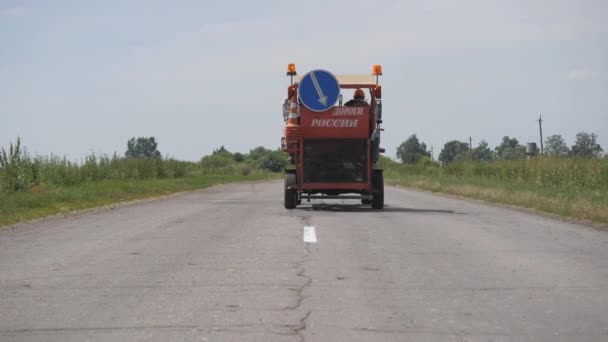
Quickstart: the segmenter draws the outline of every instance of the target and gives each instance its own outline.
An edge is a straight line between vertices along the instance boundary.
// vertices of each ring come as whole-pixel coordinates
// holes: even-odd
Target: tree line
[[[191,175],[218,174],[249,175],[250,173],[281,172],[287,164],[287,156],[280,151],[257,147],[246,153],[233,153],[227,150],[223,146],[215,150],[209,155],[203,157],[197,162],[181,161],[162,154],[158,149],[158,143],[154,137],[135,137],[127,140],[127,148],[124,155],[115,153],[111,155],[99,154],[90,154],[78,163],[56,155],[44,156],[31,156],[21,144],[21,139],[17,138],[16,144],[10,143],[8,150],[0,146],[0,194],[32,189],[40,191],[47,186],[69,186],[87,182],[106,180],[158,179],[183,177]]]
[[[486,141],[482,140],[473,148],[466,142],[455,140],[449,141],[445,143],[438,157],[439,161],[444,164],[448,164],[456,161],[467,160],[481,161],[504,160],[511,160],[522,159],[526,157],[526,147],[515,138],[504,136],[500,144],[492,149]],[[603,155],[603,149],[597,142],[597,135],[593,133],[580,132],[576,136],[574,144],[569,148],[562,136],[558,134],[547,137],[544,142],[544,155],[558,157],[576,157],[593,158],[608,157],[608,155]],[[425,143],[420,141],[416,134],[413,134],[405,141],[398,146],[397,151],[397,158],[402,162],[408,164],[415,164],[424,159],[431,159],[431,151],[428,150]]]
[[[213,150],[212,154],[202,157],[200,161],[200,166],[204,168],[215,169],[224,168],[232,166],[236,163],[244,163],[252,167],[273,172],[277,172],[281,171],[285,168],[287,163],[286,156],[279,150],[273,150],[260,146],[253,149],[248,153],[232,152],[228,151],[223,145],[219,148]],[[125,158],[153,158],[151,159],[161,158],[161,154],[157,147],[158,145],[154,137],[140,137],[138,138],[131,138],[127,143],[127,150],[125,153]]]

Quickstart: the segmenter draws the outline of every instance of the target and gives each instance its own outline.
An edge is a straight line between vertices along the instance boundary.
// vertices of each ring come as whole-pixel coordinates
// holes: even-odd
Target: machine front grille
[[[304,182],[309,183],[332,183],[355,182],[367,182],[367,153],[366,151],[367,141],[363,139],[308,139],[304,141]]]

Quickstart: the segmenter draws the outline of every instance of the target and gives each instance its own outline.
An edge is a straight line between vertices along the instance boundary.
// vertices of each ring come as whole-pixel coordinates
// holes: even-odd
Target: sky
[[[485,139],[493,148],[507,135],[524,142],[539,142],[538,117],[542,114],[544,137],[560,133],[571,146],[578,132],[596,133],[605,152],[608,148],[608,0],[565,0],[355,1],[203,1],[106,0],[102,1],[32,1],[0,0],[0,146],[6,147],[19,136],[31,154],[57,154],[76,161],[91,153],[124,153],[129,137],[154,136],[163,155],[193,161],[223,145],[231,151],[247,152],[256,146],[279,147],[283,124],[282,107],[290,80],[285,75],[287,63],[295,62],[300,75],[314,69],[326,69],[335,74],[370,74],[373,63],[382,65],[384,135],[381,142],[389,157],[395,157],[396,147],[413,133],[434,150],[435,159],[446,141],[472,139],[474,145]]]

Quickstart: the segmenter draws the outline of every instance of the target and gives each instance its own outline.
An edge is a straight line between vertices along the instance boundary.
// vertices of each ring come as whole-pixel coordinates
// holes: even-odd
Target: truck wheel
[[[381,170],[378,171],[380,172],[374,171],[372,177],[373,194],[373,198],[371,202],[372,208],[377,209],[382,209],[384,205],[384,191],[383,174]]]
[[[298,198],[298,194],[297,190],[291,189],[288,188],[297,184],[296,175],[292,173],[285,173],[284,192],[284,207],[287,209],[294,209],[297,205]]]

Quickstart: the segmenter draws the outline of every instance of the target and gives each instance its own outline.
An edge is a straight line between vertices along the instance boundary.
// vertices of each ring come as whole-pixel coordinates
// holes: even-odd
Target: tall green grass
[[[414,165],[397,163],[389,160],[383,160],[383,165],[386,173],[393,177],[417,175],[426,175],[430,177],[441,177],[490,179],[512,184],[532,184],[540,187],[561,188],[571,188],[597,190],[608,190],[608,159],[576,158],[560,158],[538,157],[530,160],[506,160],[487,162],[461,161],[449,164],[443,167],[436,163],[426,160]]]
[[[115,152],[112,156],[91,154],[87,156],[82,162],[74,162],[56,155],[31,157],[21,145],[20,138],[15,144],[11,144],[8,150],[0,148],[0,192],[9,193],[17,191],[37,191],[41,188],[69,186],[105,180],[137,180],[178,178],[195,175],[245,175],[280,171],[286,166],[286,156],[280,151],[266,149],[262,147],[255,148],[248,154],[232,153],[222,148],[196,162],[181,161],[170,158],[129,158],[118,156]]]
[[[485,162],[463,161],[443,166],[429,160],[425,160],[415,165],[407,165],[383,159],[381,163],[385,170],[385,177],[389,183],[419,188],[432,191],[441,192],[530,208],[550,213],[598,222],[608,223],[608,159],[576,158],[560,158],[538,157],[530,160],[518,160]]]
[[[92,154],[86,157],[82,163],[73,162],[55,155],[31,157],[23,147],[22,148],[19,138],[15,144],[11,144],[8,150],[0,149],[0,192],[8,193],[18,191],[28,190],[40,187],[52,187],[69,186],[84,183],[105,180],[127,180],[177,178],[186,176],[188,169],[193,169],[196,164],[168,158],[153,158],[141,159],[120,157],[116,154],[111,156]]]
[[[274,173],[283,169],[286,162],[285,156],[278,152],[259,147],[246,154],[233,154],[222,148],[196,162],[181,161],[170,158],[129,158],[118,156],[115,152],[112,156],[91,154],[81,162],[74,162],[56,155],[31,157],[23,147],[19,138],[16,143],[10,145],[8,149],[0,148],[0,226],[56,213],[102,205],[115,202],[168,194],[179,191],[200,189],[214,184],[247,180],[275,179],[278,174]]]

